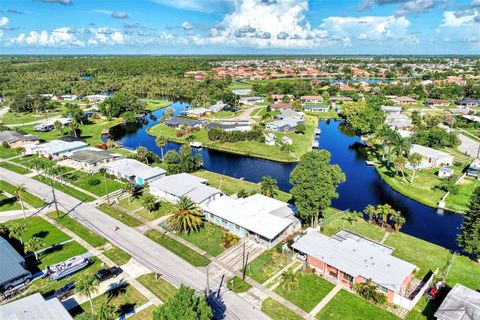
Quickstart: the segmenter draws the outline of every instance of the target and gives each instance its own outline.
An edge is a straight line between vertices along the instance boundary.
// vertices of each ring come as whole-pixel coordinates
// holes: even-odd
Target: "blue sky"
[[[480,0],[280,0],[108,0],[0,0],[0,52],[8,54],[220,54],[373,54],[473,54],[480,53]]]

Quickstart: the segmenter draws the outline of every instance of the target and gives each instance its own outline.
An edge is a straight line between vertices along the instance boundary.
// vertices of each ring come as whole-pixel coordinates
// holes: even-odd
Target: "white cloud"
[[[194,11],[207,12],[219,11],[232,4],[235,0],[173,0],[175,1],[169,0],[153,0],[153,2],[163,5],[175,8],[182,9],[190,10]]]
[[[192,29],[192,25],[188,22],[183,22],[182,24],[182,28],[185,30],[190,30]]]
[[[15,44],[21,46],[44,47],[59,47],[80,46],[84,46],[84,42],[80,40],[75,36],[75,32],[71,29],[67,27],[61,27],[49,32],[45,30],[39,32],[35,31],[31,31],[29,34],[22,33],[15,38],[10,40],[11,44]]]
[[[451,42],[455,41],[465,43],[470,43],[475,49],[480,49],[479,39],[478,38],[480,30],[480,11],[473,7],[476,3],[472,3],[472,8],[458,11],[448,11],[444,12],[442,24],[437,28],[439,33],[445,38],[448,38]]]
[[[478,10],[474,9],[475,10],[469,10],[461,12],[449,11],[444,12],[443,19],[442,27],[461,27],[461,26],[474,23],[476,19],[480,17],[480,13]]]
[[[9,23],[9,19],[6,17],[0,17],[0,28],[7,26]]]

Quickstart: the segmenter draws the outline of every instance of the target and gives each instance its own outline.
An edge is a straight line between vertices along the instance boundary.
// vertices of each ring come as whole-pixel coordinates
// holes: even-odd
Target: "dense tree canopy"
[[[464,220],[460,228],[461,233],[459,234],[457,239],[459,246],[463,248],[466,252],[473,255],[478,259],[480,259],[480,187],[477,187],[474,192],[471,198],[470,203],[469,209],[465,215]]]
[[[177,293],[154,311],[153,316],[153,320],[208,320],[213,319],[213,313],[205,298],[197,296],[194,290],[182,284],[177,292]]]

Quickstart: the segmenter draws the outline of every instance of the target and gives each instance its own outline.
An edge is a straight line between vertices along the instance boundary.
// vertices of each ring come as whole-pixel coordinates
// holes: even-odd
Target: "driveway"
[[[472,158],[478,158],[479,156],[480,147],[480,143],[470,138],[469,138],[462,134],[458,134],[458,136],[461,142],[461,144],[458,148],[459,151],[466,154]]]
[[[244,122],[248,122],[251,120],[250,117],[251,113],[256,110],[263,107],[264,106],[252,106],[243,111],[241,114],[235,117],[223,119],[219,120],[220,123],[229,123]]]
[[[137,231],[127,226],[90,205],[82,202],[60,191],[56,191],[56,196],[60,210],[64,211],[77,221],[108,240],[112,243],[131,255],[138,261],[150,270],[160,273],[164,279],[177,286],[183,283],[201,292],[206,291],[207,275],[204,269],[196,268],[158,244]],[[236,294],[228,290],[224,290],[223,286],[226,279],[210,279],[210,288],[212,292],[210,299],[217,318],[236,319],[269,319],[267,316]],[[33,179],[2,168],[0,168],[0,179],[15,185],[23,184],[29,192],[50,203],[53,199],[50,187]],[[221,317],[224,312],[225,317]]]

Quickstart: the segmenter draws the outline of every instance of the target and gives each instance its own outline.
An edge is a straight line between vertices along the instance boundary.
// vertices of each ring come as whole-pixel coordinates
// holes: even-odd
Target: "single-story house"
[[[277,111],[291,109],[293,109],[293,104],[289,103],[273,103],[275,104],[271,104],[271,106],[270,106],[272,110]]]
[[[77,95],[68,94],[66,95],[62,95],[60,96],[60,100],[67,101],[73,101],[77,100]]]
[[[8,146],[12,148],[16,148],[21,147],[25,145],[32,145],[39,144],[40,140],[39,137],[32,135],[24,135],[14,131],[10,131],[8,130],[6,131],[0,131],[0,144],[4,144],[4,143],[8,144]]]
[[[291,109],[288,109],[284,110],[280,110],[280,114],[276,115],[275,118],[280,120],[285,119],[291,118],[295,119],[304,120],[305,118],[305,113],[296,111]]]
[[[428,168],[444,166],[444,167],[451,166],[455,157],[445,152],[440,151],[435,149],[420,145],[416,144],[412,144],[410,151],[410,154],[417,153],[421,155],[423,159],[422,163],[417,166],[419,168]]]
[[[406,96],[402,96],[400,97],[396,97],[394,101],[399,104],[403,104],[408,105],[416,104],[417,102],[418,101],[410,97]]]
[[[331,279],[349,288],[355,284],[366,282],[370,280],[372,284],[376,285],[377,290],[385,294],[389,303],[394,303],[406,294],[417,267],[412,264],[391,255],[392,249],[372,240],[348,232],[342,231],[335,236],[329,237],[315,230],[311,230],[292,245],[294,249],[306,255],[306,262],[318,272]]]
[[[172,117],[165,120],[165,125],[171,128],[178,129],[183,128],[181,127],[186,126],[192,128],[196,127],[201,128],[203,125],[203,123],[199,121],[191,119],[180,117]]]
[[[311,103],[315,104],[324,102],[323,101],[323,97],[321,96],[301,96],[300,99],[302,104]]]
[[[96,94],[92,95],[88,95],[84,97],[90,102],[99,103],[97,102],[102,102],[108,98],[108,96],[107,95],[99,94]]]
[[[466,172],[466,174],[467,176],[476,178],[480,178],[480,159],[475,159],[469,166]]]
[[[205,215],[208,221],[210,221],[225,228],[241,237],[248,235],[253,235],[257,242],[270,247],[282,239],[300,228],[300,222],[295,216],[295,208],[287,203],[258,194],[244,198],[232,199],[234,198],[223,196],[209,203],[205,208]]]
[[[244,105],[251,106],[257,104],[255,103],[259,103],[264,102],[264,99],[261,97],[255,96],[252,96],[248,97],[243,97],[238,100],[239,105]]]
[[[87,148],[88,144],[82,141],[73,141],[71,142],[59,140],[52,140],[52,141],[36,145],[24,145],[25,154],[28,155],[38,154],[39,155],[49,159],[56,159],[65,155],[81,149]]]
[[[25,267],[25,260],[4,238],[0,236],[0,292],[3,292],[7,290],[31,281],[32,275]]]
[[[424,104],[426,105],[424,106],[439,107],[446,107],[450,105],[452,103],[448,100],[436,99],[427,99]]]
[[[412,119],[406,115],[401,113],[399,114],[395,113],[392,113],[388,114],[385,120],[385,123],[390,127],[394,129],[403,129],[411,126],[412,124]]]
[[[0,307],[0,319],[7,320],[73,320],[72,317],[63,305],[57,298],[53,298],[46,300],[40,293],[36,293],[1,306]]]
[[[118,154],[113,153],[109,151],[91,147],[92,148],[86,148],[76,151],[71,154],[67,156],[70,160],[74,162],[85,171],[90,173],[94,173],[98,171],[102,167],[106,164],[115,160],[122,158],[122,156]]]
[[[455,101],[455,104],[460,107],[475,107],[480,106],[480,100],[475,99],[468,97],[465,98],[461,100]]]
[[[104,165],[105,168],[108,174],[115,176],[120,179],[126,179],[138,185],[143,186],[147,184],[150,184],[154,181],[166,175],[166,171],[158,167],[151,167],[145,164],[134,159],[130,159],[121,159],[113,161]]]
[[[328,112],[330,108],[328,105],[310,104],[305,104],[303,108],[304,111],[307,112]]]
[[[439,178],[449,178],[453,176],[454,172],[454,170],[449,168],[444,167],[440,167],[442,168],[439,168],[438,175]]]
[[[330,100],[331,105],[332,103],[335,104],[341,102],[346,103],[355,101],[350,97],[343,96],[339,96],[337,97],[331,97]]]
[[[469,109],[455,108],[453,109],[448,109],[449,112],[456,116],[467,115],[472,111]]]
[[[437,320],[476,320],[480,319],[480,292],[475,291],[460,284],[456,284],[447,295],[434,315]]]
[[[224,194],[221,190],[213,188],[207,185],[206,186],[207,180],[187,173],[182,173],[174,175],[165,176],[153,182],[149,185],[150,193],[169,202],[176,203],[181,196],[187,196],[194,202],[199,205],[206,205],[210,202],[224,195]]]
[[[49,119],[35,126],[34,129],[35,131],[44,132],[50,131],[54,129],[55,129],[55,123],[59,122],[60,123],[62,128],[67,126],[73,120],[70,118],[52,118],[54,119]]]
[[[204,108],[191,108],[181,112],[185,115],[190,118],[200,118],[206,116],[211,115],[212,111],[210,109]]]
[[[402,108],[398,106],[381,106],[381,110],[385,112],[387,114],[398,114],[402,113]]]
[[[245,96],[251,94],[252,90],[253,89],[234,89],[236,90],[232,90],[232,92],[234,95],[241,96]]]
[[[271,96],[271,101],[275,103],[276,102],[283,102],[287,97],[289,101],[293,101],[295,98],[296,97],[290,94],[284,95],[286,94],[275,94]]]
[[[272,133],[268,133],[265,137],[265,143],[268,145],[274,146],[276,143],[276,136]]]
[[[271,122],[266,124],[265,127],[268,130],[282,132],[290,132],[294,130],[297,126],[298,124],[303,123],[303,121],[299,119],[287,118],[285,119],[279,120]]]
[[[232,124],[216,123],[212,122],[207,125],[208,129],[211,129],[216,128],[221,129],[225,131],[250,131],[252,128],[249,123],[238,123]]]

